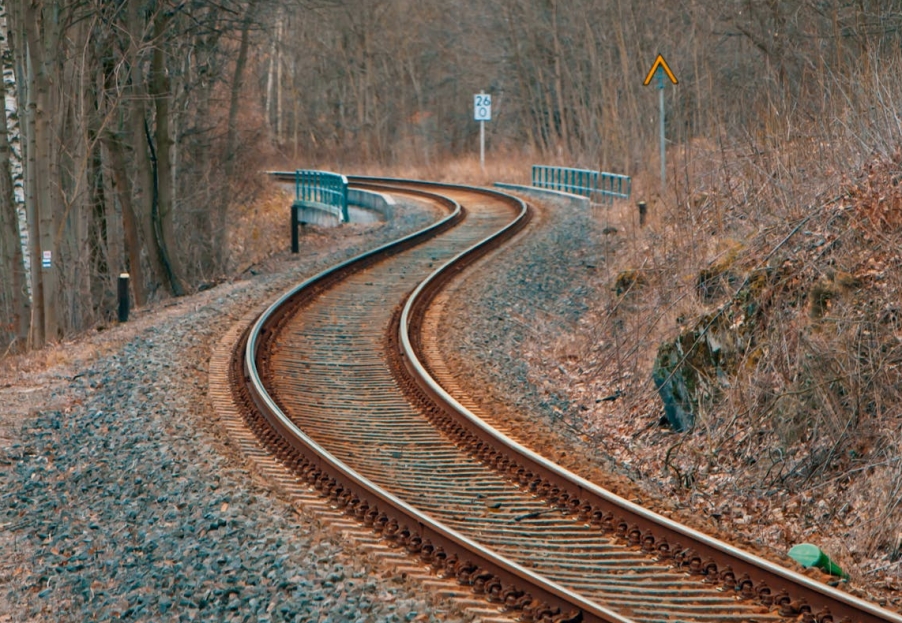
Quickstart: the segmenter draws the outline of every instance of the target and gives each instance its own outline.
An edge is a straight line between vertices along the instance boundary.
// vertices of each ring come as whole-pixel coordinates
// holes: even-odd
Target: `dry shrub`
[[[866,175],[858,182],[847,185],[847,193],[858,218],[856,225],[866,236],[875,236],[881,234],[892,236],[902,230],[902,155],[902,151],[896,151],[892,157],[877,157],[868,163]]]
[[[554,355],[575,383],[570,394],[576,404],[597,404],[588,414],[586,428],[604,455],[629,468],[639,482],[651,482],[695,506],[705,497],[703,508],[719,515],[742,499],[745,510],[730,517],[758,513],[757,523],[733,527],[751,539],[762,538],[783,548],[807,537],[832,548],[854,572],[874,569],[900,556],[902,469],[902,314],[902,156],[872,155],[853,180],[838,183],[837,169],[856,161],[855,153],[831,151],[814,135],[776,145],[734,142],[728,147],[699,140],[671,158],[680,179],[662,196],[655,176],[641,175],[634,181],[635,196],[649,203],[648,225],[639,229],[635,204],[625,202],[598,214],[600,225],[617,227],[621,234],[598,241],[609,261],[596,274],[597,305],[555,347]],[[767,311],[751,328],[753,338],[730,374],[713,375],[717,390],[698,401],[695,430],[677,437],[656,425],[662,406],[649,376],[658,346],[705,316],[716,316],[757,270],[769,277],[751,300]],[[642,281],[618,290],[618,277],[641,271]],[[726,328],[737,332],[738,304]],[[594,402],[617,391],[617,401]]]
[[[868,555],[887,550],[894,534],[902,533],[902,514],[890,496],[898,492],[899,466],[887,457],[898,456],[902,418],[902,334],[897,311],[902,282],[898,271],[902,230],[898,216],[898,160],[878,157],[866,167],[861,179],[847,186],[838,202],[817,209],[778,255],[779,277],[768,290],[771,310],[757,332],[754,351],[746,354],[748,364],[732,377],[721,404],[703,425],[708,444],[713,443],[722,469],[729,469],[741,491],[784,491],[792,495],[828,488],[833,505],[849,508],[862,520],[855,528],[856,544]],[[761,264],[761,251],[751,250],[745,264]]]
[[[285,251],[289,236],[290,208],[293,198],[288,191],[278,185],[271,185],[261,191],[249,201],[233,207],[230,221],[229,240],[231,254],[230,265],[233,273],[240,275],[246,272],[256,264],[277,253]]]
[[[399,164],[385,165],[374,162],[346,166],[339,161],[277,161],[271,167],[275,169],[292,170],[299,168],[311,168],[332,171],[348,175],[381,176],[487,186],[497,181],[524,184],[530,184],[531,164],[544,164],[541,157],[529,151],[498,150],[486,153],[485,170],[481,168],[478,151],[467,155],[433,159],[428,163],[410,161]]]

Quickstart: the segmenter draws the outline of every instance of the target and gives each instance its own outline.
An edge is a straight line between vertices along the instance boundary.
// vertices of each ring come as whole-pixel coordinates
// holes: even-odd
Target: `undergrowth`
[[[655,182],[637,179],[638,198],[651,197],[648,224],[640,229],[635,205],[625,203],[597,215],[618,233],[602,241],[607,259],[596,286],[603,295],[594,309],[555,344],[556,359],[564,363],[556,382],[572,383],[575,404],[594,405],[588,433],[609,459],[634,467],[634,477],[646,486],[673,495],[751,540],[783,549],[807,539],[826,547],[854,573],[879,574],[888,584],[899,583],[902,548],[902,329],[902,155],[871,154],[857,172],[843,175],[809,143],[785,145],[776,153],[721,148],[701,141],[680,153],[676,167],[689,181],[663,197],[646,191]],[[683,434],[668,429],[651,373],[661,345],[682,335],[688,345],[681,364],[693,368],[694,427]],[[617,396],[619,400],[598,402],[600,396]]]

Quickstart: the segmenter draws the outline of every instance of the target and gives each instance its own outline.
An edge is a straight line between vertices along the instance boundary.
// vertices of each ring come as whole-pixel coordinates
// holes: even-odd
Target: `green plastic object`
[[[818,547],[812,544],[804,543],[792,547],[788,553],[790,557],[805,567],[816,567],[832,575],[844,578],[850,577]]]

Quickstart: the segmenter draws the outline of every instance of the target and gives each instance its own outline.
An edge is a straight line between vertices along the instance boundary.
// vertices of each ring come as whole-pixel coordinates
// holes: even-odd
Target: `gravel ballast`
[[[580,410],[565,393],[544,380],[541,368],[531,367],[531,362],[551,363],[550,351],[559,337],[568,334],[598,296],[589,277],[602,270],[606,261],[602,227],[589,209],[550,197],[543,200],[536,219],[528,234],[510,248],[503,249],[489,260],[482,269],[468,273],[454,286],[457,290],[447,308],[448,351],[457,350],[467,371],[464,378],[479,378],[479,384],[492,388],[487,400],[501,399],[533,421],[576,434],[583,428]]]
[[[435,606],[395,577],[374,577],[363,555],[348,550],[315,520],[268,493],[245,470],[213,420],[206,393],[208,359],[219,338],[238,318],[300,279],[359,252],[424,226],[438,215],[431,210],[408,206],[401,219],[374,227],[349,226],[341,230],[310,232],[301,259],[281,258],[269,262],[269,273],[139,311],[133,321],[55,348],[37,364],[25,358],[6,359],[0,378],[0,417],[4,447],[0,455],[0,544],[7,560],[0,562],[0,621],[78,621],[101,620],[158,621],[422,621],[435,619]]]

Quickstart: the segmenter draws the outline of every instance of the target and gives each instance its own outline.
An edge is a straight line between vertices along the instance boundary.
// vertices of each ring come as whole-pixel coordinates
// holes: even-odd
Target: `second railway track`
[[[520,200],[484,190],[358,179],[352,183],[429,196],[449,209],[449,216],[434,229],[312,279],[281,298],[246,334],[245,359],[234,358],[232,380],[251,379],[233,390],[250,423],[290,467],[338,505],[440,572],[452,576],[527,620],[668,621],[902,621],[902,617],[775,566],[623,502],[523,449],[495,439],[492,430],[476,421],[446,393],[420,362],[420,326],[429,298],[440,289],[445,274],[422,283],[441,266],[457,258],[456,270],[477,252],[457,256],[494,235],[496,245],[526,223],[530,213]],[[401,304],[413,290],[418,297],[401,312]]]

